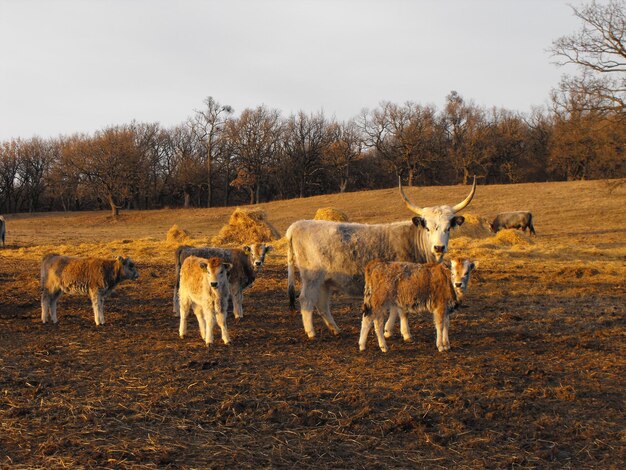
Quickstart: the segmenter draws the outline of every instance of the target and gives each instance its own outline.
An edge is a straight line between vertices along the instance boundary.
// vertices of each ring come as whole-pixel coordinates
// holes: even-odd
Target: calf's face
[[[130,257],[126,258],[120,256],[116,259],[121,265],[121,269],[123,279],[137,280],[139,278],[139,274],[136,268],[135,264]]]
[[[256,243],[244,246],[243,250],[249,257],[252,265],[257,272],[263,265],[265,261],[265,257],[268,252],[272,250],[272,247],[263,243]]]
[[[200,268],[206,271],[206,279],[209,286],[216,291],[222,290],[228,283],[228,273],[232,267],[232,263],[226,263],[220,258],[215,257],[207,260],[207,263],[201,263]]]
[[[462,295],[466,290],[468,286],[471,272],[476,268],[478,263],[470,260],[458,258],[451,260],[451,278],[454,288],[458,295]]]

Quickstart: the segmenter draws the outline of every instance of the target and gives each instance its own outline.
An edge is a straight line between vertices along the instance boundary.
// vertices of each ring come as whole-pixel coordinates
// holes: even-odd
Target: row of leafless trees
[[[494,183],[616,177],[624,176],[624,147],[626,128],[620,114],[588,111],[577,106],[575,94],[568,95],[569,109],[557,107],[551,112],[536,112],[527,117],[507,110],[487,110],[468,102],[452,91],[443,110],[413,103],[397,104],[386,102],[348,122],[338,122],[323,115],[299,113],[283,119],[278,111],[262,107],[245,110],[235,118],[231,109],[210,98],[205,101],[205,107],[183,124],[167,129],[157,124],[135,123],[103,129],[92,135],[75,135],[53,139],[14,139],[0,144],[0,211],[79,210],[109,206],[115,213],[121,208],[155,208],[167,206],[208,206],[261,201],[343,191],[387,187],[396,183],[397,174],[402,174],[408,184],[453,184],[466,181],[474,173],[486,183]]]
[[[553,52],[562,64],[573,63],[582,68],[581,76],[566,76],[551,97],[552,107],[525,115],[502,109],[484,109],[452,91],[442,109],[410,102],[399,104],[385,102],[345,123],[322,115],[301,112],[284,118],[279,111],[263,106],[245,109],[235,117],[233,109],[209,97],[187,121],[171,129],[155,123],[133,123],[103,129],[91,135],[80,134],[52,139],[14,139],[0,143],[0,212],[83,209],[109,207],[116,215],[121,208],[156,208],[168,206],[202,207],[305,196],[332,192],[387,187],[396,184],[399,173],[408,184],[463,184],[475,173],[485,184],[552,180],[625,177],[626,173],[625,157],[626,127],[624,100],[626,85],[625,17],[623,0],[614,0],[602,5],[594,3],[573,12],[584,22],[581,32],[554,41]]]

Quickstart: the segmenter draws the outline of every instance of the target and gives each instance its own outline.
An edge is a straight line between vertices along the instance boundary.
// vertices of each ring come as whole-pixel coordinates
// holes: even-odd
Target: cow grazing
[[[400,193],[408,208],[417,215],[407,222],[374,225],[313,220],[301,220],[291,225],[286,232],[288,244],[288,287],[291,309],[295,310],[294,268],[297,264],[301,279],[300,307],[305,331],[309,338],[316,337],[312,319],[315,307],[329,329],[336,334],[340,332],[330,311],[330,296],[333,291],[340,291],[355,297],[362,296],[364,284],[364,271],[367,264],[374,259],[386,261],[404,261],[421,263],[442,261],[448,242],[451,229],[462,224],[465,218],[456,214],[470,203],[476,191],[475,178],[471,190],[463,201],[453,207],[445,205],[423,208],[418,207],[407,198],[400,183]]]
[[[179,293],[180,271],[182,264],[187,257],[192,256],[203,258],[219,257],[233,265],[230,271],[229,280],[230,295],[232,299],[234,316],[238,319],[243,318],[243,291],[252,285],[258,272],[264,264],[266,253],[270,251],[272,247],[261,243],[244,246],[244,250],[212,247],[193,247],[185,245],[179,247],[176,251],[176,280],[173,298],[173,311],[177,316],[179,312]]]
[[[451,270],[441,263],[420,264],[403,262],[390,262],[372,261],[366,266],[362,325],[359,346],[361,351],[365,350],[368,334],[373,323],[380,347],[383,352],[388,351],[383,328],[384,317],[387,312],[391,313],[385,330],[391,331],[395,319],[394,315],[400,315],[402,335],[407,342],[411,340],[407,316],[408,312],[432,312],[437,334],[436,345],[440,352],[450,350],[448,335],[450,314],[458,307],[468,286],[470,273],[476,266],[470,260],[456,259],[451,261]]]
[[[96,325],[104,325],[104,298],[120,283],[126,280],[135,280],[139,278],[134,262],[129,258],[118,257],[112,260],[93,258],[77,258],[53,254],[48,254],[43,258],[41,268],[41,288],[42,322],[46,323],[49,318],[53,323],[57,323],[57,301],[62,293],[77,294],[88,294],[92,303]]]
[[[0,215],[0,241],[2,244],[3,249],[5,246],[6,226],[6,221],[4,217]]]
[[[499,230],[506,229],[521,229],[524,233],[528,227],[529,233],[536,236],[535,230],[533,224],[533,218],[531,212],[527,211],[516,211],[514,212],[507,212],[498,214],[490,225],[490,229],[493,233],[497,233]]]
[[[228,272],[233,265],[217,257],[207,259],[189,255],[183,262],[180,273],[180,320],[179,335],[183,339],[187,331],[187,317],[191,307],[198,320],[201,336],[209,347],[213,342],[213,331],[216,321],[220,328],[223,342],[228,345],[230,341],[227,328],[226,321],[229,294]]]

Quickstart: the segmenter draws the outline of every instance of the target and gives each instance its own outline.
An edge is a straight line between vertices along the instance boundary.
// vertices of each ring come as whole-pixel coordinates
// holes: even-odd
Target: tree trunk
[[[466,167],[464,167],[463,170],[463,185],[467,185],[469,178],[469,169]]]
[[[184,208],[186,209],[190,207],[190,198],[191,196],[189,192],[184,192]]]
[[[111,215],[114,217],[118,217],[119,215],[120,206],[117,205],[114,200],[111,194],[108,197],[108,201],[111,208]]]
[[[212,166],[211,151],[211,147],[209,143],[207,146],[207,173],[208,171],[207,181],[208,185],[207,190],[207,208],[212,207]]]
[[[414,176],[414,172],[413,168],[409,168],[408,177],[408,186],[413,186]]]

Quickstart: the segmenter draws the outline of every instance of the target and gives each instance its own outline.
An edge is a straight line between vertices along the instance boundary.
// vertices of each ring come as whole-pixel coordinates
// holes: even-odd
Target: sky
[[[104,127],[137,121],[161,123],[165,128],[181,124],[210,96],[236,112],[262,105],[281,111],[284,116],[301,111],[347,120],[387,100],[399,104],[410,101],[442,109],[451,90],[456,90],[467,100],[486,107],[500,107],[522,112],[548,103],[550,89],[557,86],[562,74],[576,71],[556,65],[548,50],[556,38],[575,32],[581,26],[568,3],[579,6],[581,2],[553,0],[222,0],[171,0],[0,0],[0,141],[16,137],[54,137],[81,132],[91,133]]]

